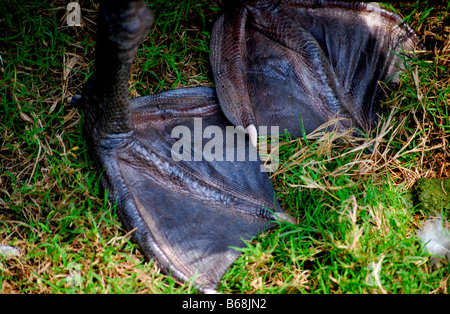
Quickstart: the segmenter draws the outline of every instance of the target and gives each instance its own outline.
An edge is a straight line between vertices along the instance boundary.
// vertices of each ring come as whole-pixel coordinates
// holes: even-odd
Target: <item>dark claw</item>
[[[75,108],[80,110],[83,109],[82,106],[83,101],[82,100],[82,96],[80,95],[76,95],[69,97],[67,100],[70,109],[71,108]]]

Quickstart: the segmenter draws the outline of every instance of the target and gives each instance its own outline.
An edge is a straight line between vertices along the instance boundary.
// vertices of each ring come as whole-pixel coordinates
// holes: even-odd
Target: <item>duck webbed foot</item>
[[[235,129],[221,113],[214,91],[208,88],[179,89],[130,101],[128,87],[131,66],[138,46],[145,37],[153,16],[143,1],[106,0],[101,4],[96,52],[97,57],[95,72],[86,84],[81,97],[73,97],[84,112],[83,132],[102,178],[102,184],[108,191],[111,202],[117,205],[117,211],[127,230],[134,230],[132,236],[147,256],[155,259],[164,270],[183,281],[191,280],[202,291],[216,288],[222,276],[240,253],[236,248],[246,246],[245,241],[276,225],[278,220],[290,219],[281,210],[276,200],[268,175],[262,171],[262,164],[243,132]]]
[[[302,136],[302,123],[307,134],[334,118],[340,118],[337,126],[341,129],[356,128],[363,132],[369,131],[375,124],[381,101],[387,90],[400,81],[397,74],[404,69],[404,59],[410,57],[418,42],[418,38],[399,16],[384,9],[375,3],[348,3],[340,1],[249,0],[235,2],[234,6],[225,7],[225,13],[216,21],[211,40],[211,60],[218,99],[227,118],[236,125],[249,126],[277,126],[296,136]]]
[[[263,166],[254,151],[253,157],[251,151],[252,147],[242,131],[235,129],[225,118],[216,103],[214,90],[207,88],[191,88],[176,90],[136,99],[131,103],[134,132],[133,140],[114,152],[115,160],[107,160],[106,170],[115,177],[112,190],[120,191],[120,196],[115,196],[123,202],[122,219],[129,230],[137,227],[134,237],[149,257],[155,257],[164,269],[183,281],[193,278],[195,284],[202,289],[215,289],[222,276],[240,253],[235,247],[245,247],[243,240],[248,240],[265,230],[276,226],[275,221],[287,218],[278,205],[268,175],[261,170]]]

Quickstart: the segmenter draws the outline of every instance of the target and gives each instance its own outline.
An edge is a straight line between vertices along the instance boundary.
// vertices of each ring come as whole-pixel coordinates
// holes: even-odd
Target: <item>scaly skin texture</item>
[[[268,175],[261,171],[261,163],[256,154],[252,160],[248,148],[248,139],[228,146],[225,136],[230,123],[222,114],[216,102],[215,92],[208,88],[181,89],[139,98],[130,102],[128,88],[131,65],[140,42],[147,36],[152,20],[152,14],[143,1],[132,1],[106,0],[101,5],[99,20],[95,71],[85,86],[81,97],[75,97],[74,101],[85,112],[84,134],[93,157],[102,176],[102,184],[108,191],[111,202],[117,204],[117,211],[127,230],[136,230],[131,234],[148,258],[154,258],[163,270],[182,281],[191,280],[203,292],[215,290],[224,273],[240,253],[232,247],[245,247],[244,239],[248,240],[265,230],[276,226],[275,220],[287,217],[281,210],[276,200]],[[207,141],[194,145],[182,159],[181,152],[173,149],[178,139],[171,136],[176,126],[188,131],[189,141],[193,144],[196,131],[202,134],[211,126],[225,135],[216,142],[225,148],[220,152],[222,161],[212,158],[212,150],[206,149]],[[238,153],[244,151],[244,161],[238,161]]]

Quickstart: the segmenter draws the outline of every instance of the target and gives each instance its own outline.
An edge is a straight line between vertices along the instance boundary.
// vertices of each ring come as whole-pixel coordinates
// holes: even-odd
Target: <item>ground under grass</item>
[[[298,225],[287,225],[262,235],[250,243],[223,278],[218,292],[225,293],[449,293],[450,266],[446,261],[432,267],[416,232],[426,218],[450,211],[444,207],[427,212],[418,204],[405,202],[406,193],[419,178],[447,179],[450,175],[449,133],[450,77],[449,5],[423,1],[393,6],[417,32],[429,51],[410,62],[401,84],[384,105],[378,129],[366,139],[358,140],[343,134],[312,134],[305,139],[281,140],[279,168],[270,175],[282,207],[299,221]],[[93,69],[93,52],[95,48],[95,21],[98,3],[80,0],[83,27],[68,27],[65,20],[66,4],[59,1],[5,1],[0,3],[0,246],[9,245],[19,249],[19,254],[13,257],[0,256],[0,293],[189,293],[197,291],[188,283],[181,284],[160,273],[156,264],[146,260],[118,220],[114,206],[107,201],[81,135],[82,115],[67,102],[67,98],[81,92],[83,84]],[[151,3],[157,19],[149,37],[140,49],[131,80],[131,97],[187,86],[212,86],[208,57],[208,44],[211,28],[221,11],[214,3],[202,0],[175,2],[157,0]]]

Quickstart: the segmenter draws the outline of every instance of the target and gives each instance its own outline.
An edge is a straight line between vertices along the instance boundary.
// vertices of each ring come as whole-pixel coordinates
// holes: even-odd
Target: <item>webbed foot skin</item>
[[[404,70],[403,57],[409,58],[419,42],[417,36],[396,14],[387,11],[375,3],[356,3],[340,1],[296,0],[249,0],[245,1],[233,1],[234,5],[225,8],[225,12],[215,23],[210,46],[212,53],[210,58],[219,102],[227,118],[234,124],[246,127],[251,124],[257,126],[279,126],[281,134],[285,130],[298,137],[302,136],[302,123],[307,134],[334,118],[340,118],[338,124],[339,129],[355,128],[367,133],[376,123],[380,102],[385,97],[384,83],[390,88],[399,81],[398,73]]]

